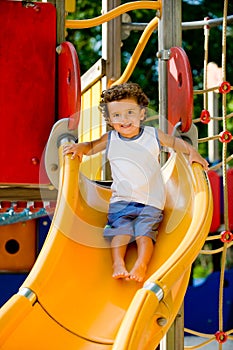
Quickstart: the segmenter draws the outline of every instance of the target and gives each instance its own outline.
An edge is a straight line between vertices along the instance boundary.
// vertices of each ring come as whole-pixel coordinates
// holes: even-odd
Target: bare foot
[[[137,282],[143,282],[144,279],[146,274],[147,266],[147,265],[140,263],[136,263],[130,272],[129,277],[130,280],[133,280]]]
[[[113,267],[113,272],[112,277],[115,279],[127,278],[129,277],[129,273],[126,269],[124,265],[120,264],[114,264]]]

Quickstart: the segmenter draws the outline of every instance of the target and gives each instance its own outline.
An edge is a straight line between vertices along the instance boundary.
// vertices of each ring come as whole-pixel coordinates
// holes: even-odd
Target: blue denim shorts
[[[157,229],[159,225],[163,218],[163,214],[162,210],[152,206],[146,205],[140,203],[134,202],[118,201],[120,202],[110,203],[108,216],[108,220],[107,224],[104,229],[104,237],[112,239],[115,235],[130,235],[132,241],[141,236],[147,236],[151,238],[154,242],[158,233]]]

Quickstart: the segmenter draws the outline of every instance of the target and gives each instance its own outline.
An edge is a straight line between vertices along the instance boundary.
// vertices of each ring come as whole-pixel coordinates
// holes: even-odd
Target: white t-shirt
[[[140,134],[135,137],[130,139],[121,137],[115,130],[109,132],[108,144],[107,147],[107,157],[110,163],[113,182],[111,187],[112,191],[111,203],[123,200],[129,202],[133,201],[153,206],[160,209],[164,209],[165,199],[165,188],[161,172],[160,162],[159,164],[160,145],[157,134],[157,128],[146,126],[141,129]]]

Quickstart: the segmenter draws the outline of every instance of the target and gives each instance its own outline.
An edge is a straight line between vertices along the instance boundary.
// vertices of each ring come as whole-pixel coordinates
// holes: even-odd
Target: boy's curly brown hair
[[[149,100],[145,93],[143,91],[141,87],[136,83],[127,82],[129,83],[125,83],[113,86],[108,89],[104,90],[101,95],[101,99],[100,101],[99,108],[106,122],[109,122],[109,115],[107,105],[108,102],[117,101],[124,99],[131,98],[135,98],[135,99],[140,107],[145,109],[145,118],[146,118],[148,103],[149,105]]]

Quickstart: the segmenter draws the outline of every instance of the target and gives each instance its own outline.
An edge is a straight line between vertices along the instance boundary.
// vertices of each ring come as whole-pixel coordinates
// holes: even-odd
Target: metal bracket
[[[33,306],[36,303],[37,299],[37,295],[30,289],[26,287],[24,287],[20,289],[17,294],[20,295],[21,295],[27,298],[31,303]]]
[[[143,287],[144,289],[152,291],[156,296],[160,302],[162,300],[164,296],[164,292],[163,292],[162,288],[155,283],[151,282],[147,282],[149,283],[145,283],[145,285]]]
[[[75,142],[78,138],[78,129],[73,130],[69,130],[69,118],[64,118],[55,123],[52,129],[46,146],[45,155],[45,166],[47,174],[51,182],[56,189],[58,189],[59,181],[59,156],[58,152],[59,146],[65,142]]]
[[[198,149],[198,131],[196,125],[195,125],[192,123],[190,128],[188,132],[184,132],[183,134],[180,130],[181,121],[174,126],[174,128],[172,134],[173,136],[180,137],[185,141],[192,145],[197,151]]]
[[[162,50],[157,52],[157,56],[156,54],[157,58],[158,58],[165,61],[169,60],[171,55],[171,51],[170,50],[166,50],[164,49]]]

